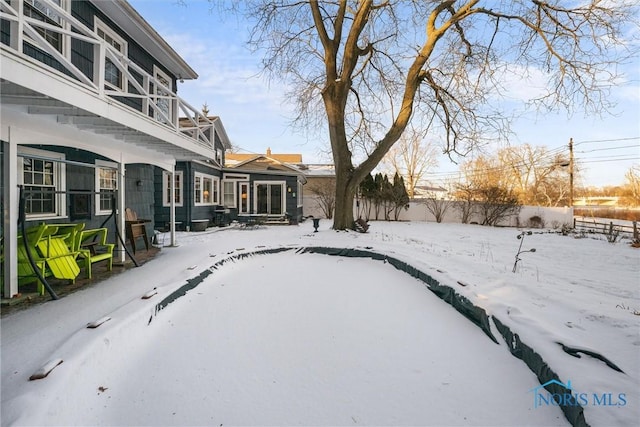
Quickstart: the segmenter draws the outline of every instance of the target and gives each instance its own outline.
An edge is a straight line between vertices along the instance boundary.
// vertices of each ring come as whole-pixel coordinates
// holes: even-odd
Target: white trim
[[[302,207],[303,205],[303,184],[301,181],[297,181],[297,190],[295,196],[297,199],[297,207]]]
[[[29,158],[31,156],[48,158],[53,159],[54,175],[55,182],[54,187],[56,192],[66,191],[66,168],[64,163],[54,161],[57,160],[65,160],[65,155],[62,153],[46,151],[29,147],[18,146],[18,153],[19,157],[18,166],[18,181],[20,185],[25,185],[24,182],[24,158]],[[29,221],[43,219],[63,218],[67,216],[66,209],[66,198],[64,193],[56,193],[54,197],[56,209],[54,213],[48,214],[27,214],[26,216]]]
[[[169,189],[171,182],[170,180],[171,172],[167,171],[163,171],[162,188],[163,207],[171,207],[171,200],[168,200],[167,194],[167,190]],[[178,191],[179,197],[179,202],[175,202],[175,206],[179,207],[183,206],[184,194],[184,179],[183,171],[175,171],[175,175],[180,178],[175,180],[176,190]]]
[[[100,172],[102,169],[115,170],[115,188],[114,190],[118,191],[117,180],[118,182],[117,170],[118,166],[117,163],[100,160],[95,160],[95,165],[97,166],[94,171],[95,175],[95,192],[94,201],[95,207],[94,211],[96,216],[103,215],[107,215],[111,214],[111,210],[102,210],[100,207],[100,194],[98,194],[102,189],[100,185]]]
[[[98,34],[99,28],[103,33],[119,43],[123,49],[119,51],[126,59],[128,56],[128,46],[127,41],[111,28],[96,16],[94,18],[94,31],[99,38],[102,39]],[[108,81],[105,76],[104,84],[110,88],[120,91],[127,92],[128,84],[125,73],[118,69],[120,73],[121,81],[121,86],[114,85]],[[114,50],[115,46],[110,45]],[[106,62],[102,65],[106,66]],[[106,44],[106,40],[104,40]],[[124,64],[125,68],[126,64]]]
[[[273,215],[281,215],[287,212],[286,207],[286,181],[254,181],[253,189],[254,193],[253,203],[254,213],[258,213],[258,186],[261,185],[274,185],[272,186],[281,185],[281,197],[282,201],[281,206],[281,213],[267,213]],[[270,197],[268,197],[267,202],[267,210],[270,211]]]
[[[219,177],[199,172],[194,172],[193,190],[193,194],[194,206],[211,206],[220,204],[220,181]],[[211,180],[211,188],[213,193],[211,196],[210,201],[203,201],[204,197],[204,186],[205,180]],[[200,179],[202,194],[197,193],[197,189],[196,182]]]

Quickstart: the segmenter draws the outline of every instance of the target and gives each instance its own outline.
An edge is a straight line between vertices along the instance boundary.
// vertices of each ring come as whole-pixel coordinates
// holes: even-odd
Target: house
[[[0,226],[1,248],[0,258],[3,297],[9,298],[18,293],[17,266],[17,242],[21,192],[24,196],[23,205],[27,226],[45,221],[53,223],[86,222],[88,227],[109,227],[111,236],[125,228],[124,207],[137,211],[139,217],[151,219],[169,226],[175,243],[175,224],[180,220],[203,219],[201,209],[212,209],[223,196],[214,192],[222,176],[223,155],[228,139],[219,118],[208,118],[177,96],[177,83],[199,76],[125,0],[9,0],[0,2],[0,180],[0,200],[3,216]],[[123,261],[125,254],[119,243],[118,257]],[[145,225],[150,235],[155,223]],[[189,210],[184,203],[193,203]],[[182,197],[170,198],[171,193]]]
[[[265,154],[226,154],[222,194],[224,207],[228,210],[231,218],[243,222],[249,221],[253,218],[259,217],[277,221],[290,221],[296,223],[302,219],[303,211],[303,185],[307,182],[304,173],[296,164],[300,165],[302,160],[301,155],[273,155],[269,148]],[[283,160],[292,160],[294,164]]]
[[[335,173],[335,168],[333,164],[305,164],[304,171],[307,181],[305,187],[304,200],[303,204],[305,215],[312,216],[318,218],[332,218],[335,207],[335,188],[336,184]]]
[[[212,123],[214,131],[214,157],[207,159],[191,159],[177,160],[174,173],[175,217],[174,221],[178,228],[185,230],[195,230],[202,229],[214,222],[217,212],[224,210],[222,188],[223,169],[226,151],[231,145],[225,129],[220,118],[216,116],[200,117],[201,124]],[[153,220],[155,229],[160,230],[168,229],[171,219],[171,191],[170,187],[172,172],[155,166],[154,173],[155,180],[154,195],[155,210]],[[182,118],[178,120],[183,129],[191,124],[189,118]]]

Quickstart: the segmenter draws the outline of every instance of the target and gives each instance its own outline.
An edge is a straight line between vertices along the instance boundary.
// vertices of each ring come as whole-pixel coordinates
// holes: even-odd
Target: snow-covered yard
[[[326,219],[316,234],[309,223],[286,227],[214,230],[179,234],[179,248],[164,248],[154,261],[78,293],[2,318],[2,425],[561,425],[568,424],[558,405],[544,400],[547,393],[524,362],[513,356],[493,320],[492,315],[541,356],[581,405],[589,425],[634,425],[640,417],[640,294],[640,251],[625,244],[544,233],[525,236],[522,249],[536,248],[536,253],[522,253],[516,273],[512,272],[520,230],[455,224],[374,222],[367,234],[332,231]],[[315,246],[364,249],[407,262],[485,310],[498,344],[418,280],[382,261],[302,253],[295,248]],[[29,376],[49,360],[65,361],[43,380],[28,381]],[[158,312],[155,305],[186,284],[199,282],[197,286]],[[95,330],[85,328],[87,323],[108,315],[111,319]],[[237,256],[272,248],[292,249],[276,254]],[[587,353],[601,354],[624,372],[616,371]],[[584,351],[573,358],[557,343]],[[139,298],[155,287],[158,294],[149,299]]]

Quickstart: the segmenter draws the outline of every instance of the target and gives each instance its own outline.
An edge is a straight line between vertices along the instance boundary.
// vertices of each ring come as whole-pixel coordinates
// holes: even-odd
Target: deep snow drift
[[[503,339],[497,346],[480,329],[426,289],[424,284],[382,262],[286,252],[276,255],[261,255],[223,265],[195,288],[155,315],[154,304],[225,257],[262,248],[308,246],[363,247],[407,261],[494,315],[541,355],[564,382],[571,381],[572,392],[582,396],[585,418],[592,425],[632,425],[638,418],[640,355],[640,289],[640,252],[625,245],[544,233],[525,237],[523,249],[535,247],[536,253],[523,253],[515,275],[512,271],[520,230],[447,224],[374,222],[368,234],[333,232],[324,220],[320,232],[313,234],[311,225],[180,234],[178,248],[165,248],[154,261],[81,292],[2,319],[2,424],[181,425],[284,425],[410,425],[563,425],[567,423],[558,407],[535,400],[538,380],[523,362],[511,355]],[[601,361],[581,353],[579,359],[564,352],[558,343],[604,355],[625,372],[616,372]],[[65,360],[44,380],[29,382],[27,377],[47,361],[58,358]],[[87,323],[107,315],[112,319],[96,330],[84,329]],[[156,286],[158,295],[146,301],[139,297]]]

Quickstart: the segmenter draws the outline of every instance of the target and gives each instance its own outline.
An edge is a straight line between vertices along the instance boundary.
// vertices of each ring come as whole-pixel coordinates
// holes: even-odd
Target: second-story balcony
[[[177,80],[197,78],[196,74],[137,13],[125,0],[82,1],[62,0],[1,0],[0,5],[1,32],[0,45],[0,102],[3,107],[31,115],[35,121],[44,115],[60,124],[111,137],[131,146],[151,150],[176,159],[215,158],[215,138],[216,124],[178,96],[174,88]]]

